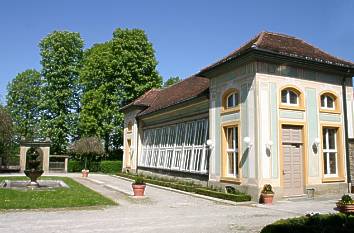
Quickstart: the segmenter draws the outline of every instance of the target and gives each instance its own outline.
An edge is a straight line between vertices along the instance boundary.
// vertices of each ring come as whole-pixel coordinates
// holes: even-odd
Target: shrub
[[[99,167],[100,172],[107,173],[114,173],[121,172],[122,168],[122,161],[101,161],[100,164],[100,169]]]
[[[322,214],[309,215],[302,217],[293,218],[282,220],[278,220],[272,224],[268,225],[262,229],[261,233],[278,233],[282,232],[301,233],[330,233],[334,232],[339,233],[347,233],[351,232],[354,227],[354,217],[339,213],[340,214],[328,214],[320,215]]]
[[[199,194],[213,197],[236,202],[249,201],[251,200],[251,196],[240,192],[236,190],[233,194],[226,193],[208,188],[205,188],[199,185],[194,184],[191,182],[187,182],[181,183],[180,181],[152,178],[146,178],[144,182],[171,188],[184,191],[186,192],[190,192]],[[141,177],[132,174],[126,173],[118,173],[118,175],[124,177],[132,179],[134,179],[137,177]]]
[[[270,184],[265,184],[261,192],[263,194],[274,194],[274,190],[273,192],[272,187]]]
[[[70,160],[69,158],[68,167],[68,172],[81,172],[85,167],[84,161]],[[100,169],[100,162],[88,162],[87,165],[87,169],[92,172],[98,172]]]
[[[339,203],[344,205],[349,204],[353,204],[353,201],[350,195],[343,195],[340,201],[339,202]]]
[[[210,190],[203,188],[196,188],[196,193],[199,194],[213,197],[236,202],[250,201],[252,197],[246,194],[234,194],[224,193],[216,191]]]

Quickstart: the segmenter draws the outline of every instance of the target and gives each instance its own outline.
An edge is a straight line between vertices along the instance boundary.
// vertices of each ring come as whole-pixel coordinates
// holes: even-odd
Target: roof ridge
[[[326,51],[322,49],[311,43],[310,43],[303,39],[296,36],[291,36],[286,34],[273,32],[266,32],[269,34],[280,36],[287,38],[289,38],[293,39],[298,40],[302,43],[306,44],[320,51],[321,52],[325,53],[327,55],[336,59],[345,61],[349,63],[353,63],[350,61],[337,56],[333,55]],[[323,60],[322,58],[321,60]]]
[[[336,59],[341,60],[346,62],[354,64],[353,63],[353,62],[337,56],[333,55],[326,51],[314,45],[313,44],[306,41],[300,38],[296,37],[294,37],[295,39],[299,40],[303,43],[307,44],[313,47],[321,52],[325,53],[327,55]],[[322,58],[321,60],[323,60]],[[338,63],[337,61],[336,63]]]
[[[211,64],[211,65],[206,66],[200,70],[197,74],[197,75],[201,73],[202,71],[210,68],[215,66],[216,65],[220,62],[228,60],[231,56],[234,56],[236,52],[240,53],[240,50],[244,48],[247,49],[247,48],[245,48],[249,43],[255,40],[256,40],[249,48],[253,47],[252,45],[253,45],[258,41],[260,36],[262,32],[258,33],[253,37],[249,40],[248,40],[236,49],[235,49],[231,52],[225,56],[224,56],[216,62]]]
[[[258,38],[254,44],[256,46],[258,46],[261,41],[262,41],[265,34],[266,33],[268,32],[265,31],[260,32],[257,36],[258,36]]]
[[[184,79],[182,79],[175,83],[169,86],[158,89],[162,91],[163,90],[164,90],[168,89],[172,87],[185,81],[189,79],[195,77],[199,77],[196,75],[192,75]]]
[[[297,37],[282,33],[268,31],[264,31],[265,33],[273,35],[281,36],[287,38],[298,39],[302,40],[303,39],[297,38]]]

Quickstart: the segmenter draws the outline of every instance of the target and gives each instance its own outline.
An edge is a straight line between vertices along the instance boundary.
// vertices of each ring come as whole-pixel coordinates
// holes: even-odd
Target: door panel
[[[283,187],[284,195],[287,196],[295,195],[299,195],[304,193],[303,180],[303,164],[302,131],[302,127],[287,126],[283,126],[282,131],[282,136],[283,166]]]

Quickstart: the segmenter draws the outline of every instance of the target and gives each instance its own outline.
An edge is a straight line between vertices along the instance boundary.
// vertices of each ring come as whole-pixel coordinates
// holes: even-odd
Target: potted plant
[[[265,184],[261,192],[261,199],[262,203],[267,204],[272,204],[274,195],[274,191],[272,190],[272,186],[269,184]]]
[[[132,183],[132,185],[134,196],[144,196],[145,189],[146,185],[143,177],[141,176],[137,176],[134,181],[134,183]]]
[[[336,205],[339,211],[343,213],[349,214],[353,214],[354,212],[354,202],[350,195],[343,195],[340,201],[337,202]]]
[[[82,177],[88,177],[89,172],[88,165],[93,158],[96,157],[96,158],[104,155],[104,149],[102,143],[100,139],[96,137],[85,137],[75,141],[71,147],[71,151],[76,155],[78,155],[80,159],[84,162],[84,167],[82,170]]]

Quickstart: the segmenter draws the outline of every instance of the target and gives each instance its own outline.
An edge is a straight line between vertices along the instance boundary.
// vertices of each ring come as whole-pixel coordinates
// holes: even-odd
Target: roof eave
[[[288,55],[256,47],[252,47],[234,56],[223,62],[206,68],[200,71],[197,75],[208,78],[214,77],[210,75],[215,73],[220,69],[235,62],[235,60],[239,60],[239,64],[252,60],[257,60],[261,58],[268,60],[272,59],[278,62],[294,63],[298,65],[305,66],[311,66],[311,68],[316,68],[322,70],[329,70],[335,73],[348,76],[354,76],[354,65],[352,66],[345,64],[332,64],[334,63],[316,61],[315,59],[311,58],[306,59],[302,57]]]
[[[329,70],[329,71],[343,75],[354,75],[354,65],[342,64],[336,64],[332,62],[324,61],[322,62],[309,57],[307,58],[302,57],[294,55],[282,54],[269,50],[260,48],[256,47],[258,48],[254,48],[254,52],[255,56],[259,59],[259,58],[269,60],[273,59],[274,60],[278,62],[286,62],[295,64],[300,66],[304,66],[309,68],[313,68],[321,70]]]

